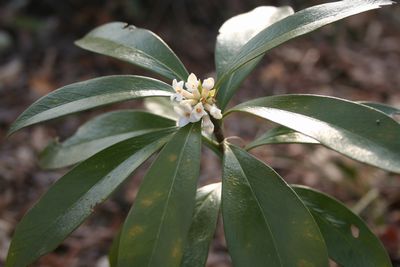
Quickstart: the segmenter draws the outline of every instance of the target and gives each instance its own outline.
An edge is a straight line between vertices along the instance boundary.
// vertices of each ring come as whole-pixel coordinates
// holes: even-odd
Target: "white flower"
[[[199,103],[195,105],[192,111],[190,116],[190,120],[191,122],[195,122],[200,121],[201,118],[205,115],[207,115],[206,111],[205,111],[203,106],[201,102],[199,102]]]
[[[205,108],[210,114],[212,116],[216,119],[220,119],[222,118],[222,114],[220,109],[214,104],[211,105],[207,103],[205,104]]]
[[[198,102],[197,100],[192,98],[193,99],[186,99],[181,101],[180,103],[184,104],[186,103],[190,105],[191,106],[195,106]]]
[[[190,121],[191,123],[190,118],[192,110],[192,106],[191,105],[186,103],[184,103],[174,106],[174,111],[179,115],[178,126],[181,127],[186,126]]]
[[[173,88],[176,91],[174,92],[179,92],[179,93],[183,90],[183,86],[184,82],[182,81],[178,82],[176,81],[178,80],[174,79],[172,84]]]
[[[175,94],[171,95],[171,101],[175,101],[179,102],[183,100],[183,91],[186,91],[183,88],[183,81],[178,82],[176,81],[178,80],[174,79],[172,85],[173,89],[175,90]]]
[[[197,91],[199,86],[200,82],[197,78],[195,74],[191,73],[188,78],[186,83],[185,84],[185,85],[189,92]]]
[[[204,131],[205,132],[210,135],[211,134],[213,133],[214,129],[214,125],[211,120],[209,116],[207,115],[206,114],[203,118],[202,124],[202,128]]]
[[[172,86],[175,92],[171,97],[172,102],[178,102],[174,107],[175,112],[179,115],[179,118],[177,124],[180,128],[190,123],[202,121],[202,128],[207,134],[211,134],[214,130],[214,125],[211,120],[210,115],[216,119],[221,119],[222,115],[221,111],[215,104],[215,98],[214,79],[210,78],[205,79],[202,84],[195,74],[191,73],[188,78],[185,84],[187,90],[183,89],[184,81],[177,81],[175,78],[172,83]]]
[[[210,110],[209,111],[212,116],[216,119],[220,119],[222,118],[222,114],[220,109],[215,106],[217,105],[212,105]]]
[[[205,80],[204,80],[202,84],[203,89],[206,88],[204,89],[211,90],[214,86],[214,80],[213,78],[209,78]]]

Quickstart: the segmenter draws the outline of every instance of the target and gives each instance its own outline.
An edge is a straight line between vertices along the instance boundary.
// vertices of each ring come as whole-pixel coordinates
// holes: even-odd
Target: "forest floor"
[[[20,113],[34,101],[55,89],[74,82],[109,74],[151,74],[128,64],[79,49],[72,43],[97,25],[111,21],[126,21],[140,27],[151,29],[167,42],[182,60],[189,70],[204,78],[215,75],[213,63],[214,44],[219,27],[225,19],[260,5],[263,1],[206,1],[190,2],[191,6],[184,1],[62,1],[25,1],[8,1],[0,6],[0,107],[0,267],[4,264],[13,231],[24,214],[38,199],[66,170],[41,170],[36,162],[39,154],[54,137],[63,140],[75,132],[82,123],[107,110],[142,107],[141,102],[128,102],[74,115],[19,131],[10,137],[6,137],[7,130]],[[233,99],[231,105],[256,97],[278,94],[305,93],[328,95],[352,100],[382,102],[400,108],[400,8],[399,5],[355,16],[292,41],[269,52],[256,70],[243,84],[241,89]],[[380,238],[390,254],[395,266],[400,266],[400,176],[353,161],[323,147],[293,144],[261,147],[252,151],[256,156],[271,165],[287,182],[311,186],[334,196],[356,210]],[[107,267],[107,252],[135,198],[139,183],[149,163],[145,163],[109,200],[97,207],[93,215],[53,252],[43,257],[31,266],[52,267]],[[229,135],[240,136],[239,144],[245,144],[274,125],[246,116],[233,115],[225,124],[225,132]],[[221,221],[208,261],[208,267],[231,266],[223,236]],[[204,184],[220,179],[220,165],[210,151],[204,149],[200,183]],[[320,1],[279,1],[293,6],[296,10]],[[277,0],[267,3],[279,5]]]

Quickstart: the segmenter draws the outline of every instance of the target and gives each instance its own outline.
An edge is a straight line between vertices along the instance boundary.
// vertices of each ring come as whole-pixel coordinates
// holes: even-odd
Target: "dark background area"
[[[110,21],[121,21],[152,30],[168,43],[182,60],[190,72],[195,72],[201,79],[214,75],[214,46],[219,27],[231,16],[248,11],[260,5],[291,5],[296,11],[325,1],[249,1],[229,0],[216,1],[164,0],[140,1],[130,0],[108,1],[90,1],[15,0],[0,2],[0,267],[4,262],[14,227],[29,208],[66,170],[49,171],[41,170],[37,164],[38,155],[48,142],[57,136],[62,140],[74,133],[79,125],[103,111],[119,108],[141,107],[140,102],[128,102],[63,118],[25,129],[6,139],[6,132],[17,116],[35,100],[57,88],[70,83],[109,74],[133,74],[154,75],[123,62],[82,50],[72,43],[95,27]],[[274,94],[297,93],[310,93],[330,95],[355,100],[379,101],[400,107],[400,7],[396,5],[354,16],[292,41],[270,51],[257,69],[245,82],[233,100],[232,105],[256,97]],[[257,148],[253,153],[275,168],[288,182],[309,185],[331,194],[359,212],[376,234],[380,237],[394,261],[400,261],[400,177],[343,157],[322,147],[295,145],[280,145]],[[129,208],[135,197],[140,180],[146,169],[147,163],[106,202],[54,252],[41,258],[34,266],[64,267],[87,266],[104,267],[106,260],[105,255]],[[226,134],[241,136],[239,144],[247,142],[272,126],[264,121],[241,115],[229,118],[225,126]],[[220,225],[209,259],[209,266],[230,266]],[[220,177],[219,164],[209,151],[205,149],[202,164],[201,184]]]

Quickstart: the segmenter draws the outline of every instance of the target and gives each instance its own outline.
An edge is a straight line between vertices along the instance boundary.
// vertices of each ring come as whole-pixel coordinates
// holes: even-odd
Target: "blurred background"
[[[126,63],[82,50],[74,45],[74,41],[95,27],[110,21],[122,21],[151,30],[164,39],[183,61],[189,71],[203,79],[214,75],[214,45],[218,30],[224,21],[234,15],[248,11],[260,5],[290,5],[296,10],[327,1],[311,1],[205,0],[201,1],[181,0],[121,0],[115,1],[89,0],[85,1],[71,0],[60,1],[44,0],[0,0],[0,266],[3,265],[14,228],[23,215],[32,205],[66,170],[41,170],[37,164],[38,155],[48,142],[57,137],[62,140],[74,133],[79,125],[106,110],[141,107],[141,102],[133,101],[75,115],[23,130],[6,139],[6,132],[17,116],[35,100],[57,88],[70,83],[109,74],[132,74],[153,75]],[[298,93],[324,94],[354,100],[378,101],[400,107],[400,7],[396,4],[349,18],[297,39],[270,51],[260,65],[246,81],[231,103],[233,105],[251,98],[275,94]],[[359,213],[380,238],[390,254],[395,266],[400,266],[400,176],[352,161],[322,147],[294,145],[263,146],[254,150],[254,154],[275,168],[289,183],[304,184],[317,188],[338,198]],[[65,267],[107,267],[106,254],[134,199],[141,179],[149,163],[145,163],[111,198],[97,208],[92,216],[53,252],[43,257],[32,266]],[[225,126],[226,134],[242,137],[237,142],[242,145],[270,128],[272,124],[246,116],[230,116]],[[224,241],[221,224],[209,255],[208,266],[231,266]],[[202,164],[201,185],[220,178],[220,164],[209,150],[205,150]]]

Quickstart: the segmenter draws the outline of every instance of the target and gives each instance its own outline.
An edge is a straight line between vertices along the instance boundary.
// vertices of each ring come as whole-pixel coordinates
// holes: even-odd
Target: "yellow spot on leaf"
[[[152,205],[153,203],[153,199],[150,198],[146,198],[141,200],[141,205],[145,207],[148,207]]]
[[[312,267],[316,266],[314,264],[307,261],[307,260],[302,259],[297,262],[297,267]]]
[[[158,200],[158,198],[162,196],[164,194],[160,193],[162,192],[156,191],[154,192],[153,192],[146,197],[141,200],[140,203],[143,207],[147,207],[151,206],[154,202]]]
[[[176,154],[172,154],[168,157],[169,161],[173,162],[176,161],[177,157],[177,155]]]
[[[137,225],[135,225],[130,229],[129,234],[132,238],[133,237],[138,235],[144,232],[144,230],[143,226]]]
[[[182,240],[180,239],[178,239],[175,243],[172,248],[172,252],[171,254],[173,258],[180,258],[180,257],[182,254]]]

